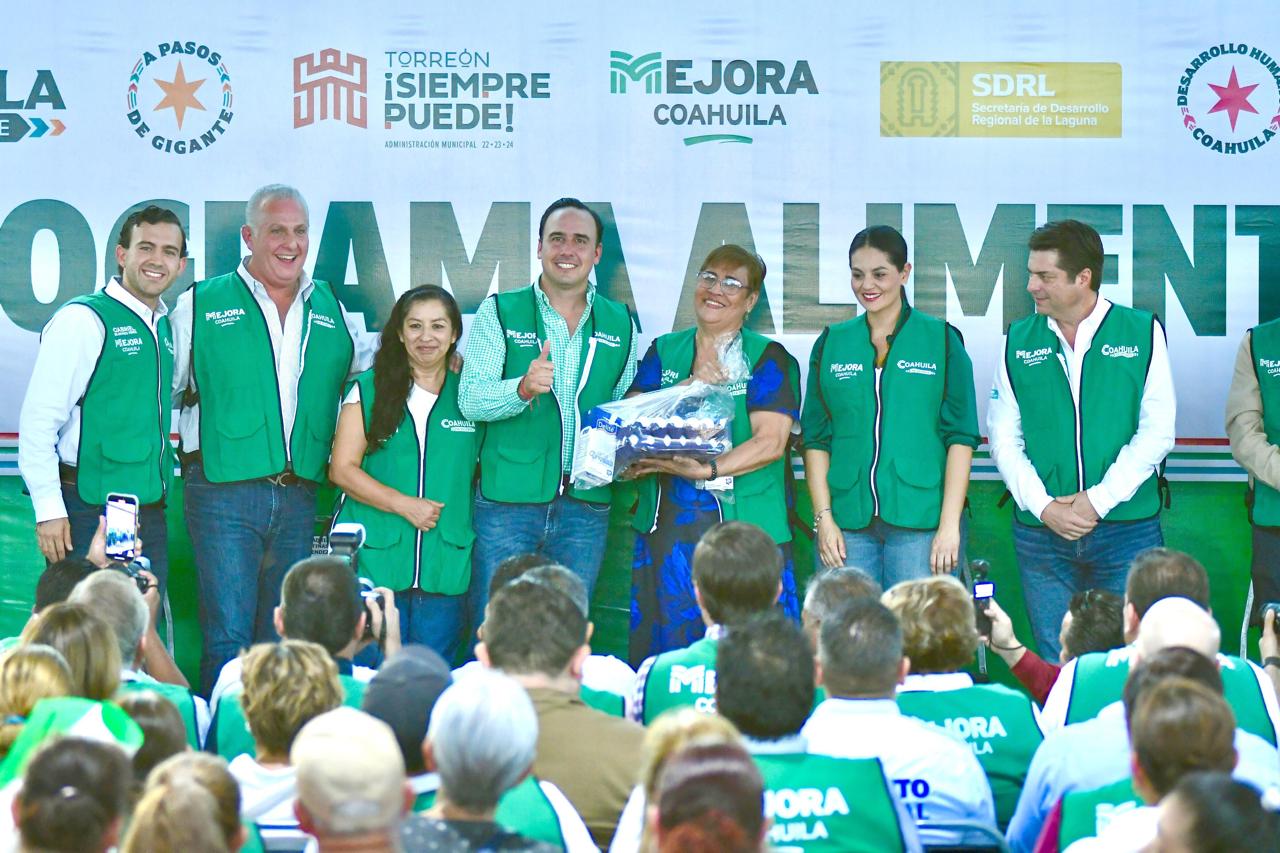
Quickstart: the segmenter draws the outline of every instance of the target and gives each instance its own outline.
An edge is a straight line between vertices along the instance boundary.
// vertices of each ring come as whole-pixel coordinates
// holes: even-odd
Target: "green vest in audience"
[[[1126,647],[1105,652],[1088,653],[1076,659],[1076,666],[1065,718],[1066,725],[1094,718],[1103,707],[1121,699],[1124,685],[1129,673],[1132,648]],[[1273,745],[1277,743],[1276,731],[1269,714],[1256,676],[1248,662],[1238,657],[1220,654],[1217,658],[1224,685],[1225,698],[1236,716],[1237,727],[1263,738]]]
[[[1063,851],[1071,844],[1083,838],[1097,837],[1114,816],[1144,805],[1138,794],[1134,791],[1131,778],[1126,778],[1094,790],[1069,792],[1063,796],[1058,848]]]
[[[563,848],[565,844],[558,816],[551,802],[541,788],[536,778],[528,776],[500,798],[494,820],[498,824],[525,837]],[[436,789],[418,794],[413,806],[415,812],[425,811],[433,806],[436,796]]]
[[[221,697],[213,717],[205,749],[221,756],[229,762],[241,754],[247,754],[256,758],[256,748],[241,703],[242,687],[236,687]],[[344,705],[357,709],[361,707],[367,684],[349,675],[338,675],[344,691]]]
[[[811,853],[874,853],[903,850],[905,846],[899,816],[879,759],[847,759],[797,753],[793,754],[758,754],[753,756],[765,782],[765,813],[772,821],[769,837],[770,849]]]
[[[897,697],[898,705],[904,714],[932,723],[965,740],[975,753],[989,780],[996,805],[997,821],[1002,828],[1007,826],[1016,806],[1032,756],[1043,740],[1043,735],[1035,716],[1031,701],[1025,694],[1000,685],[989,684],[941,691],[917,690],[900,692]]]
[[[190,748],[198,750],[201,746],[193,696],[189,689],[178,685],[155,682],[137,681],[122,681],[119,688],[122,693],[134,693],[153,691],[167,700],[177,708],[182,718]]]
[[[701,712],[714,714],[716,710],[716,661],[718,640],[706,637],[684,648],[660,654],[653,660],[644,682],[642,723],[646,726],[663,713],[674,708],[690,706]]]
[[[580,698],[590,707],[616,717],[625,717],[624,697],[618,694],[607,691],[598,690],[582,685],[580,689]]]

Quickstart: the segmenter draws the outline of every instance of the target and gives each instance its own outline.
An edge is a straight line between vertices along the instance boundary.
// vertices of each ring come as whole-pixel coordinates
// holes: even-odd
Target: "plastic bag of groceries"
[[[746,381],[748,373],[739,334],[717,345],[717,363],[706,375],[710,382],[699,379],[595,407],[584,418],[576,441],[571,478],[574,485],[580,488],[596,487],[613,482],[638,460],[657,456],[688,456],[703,461],[719,456],[732,447],[730,428],[735,413],[731,385]]]

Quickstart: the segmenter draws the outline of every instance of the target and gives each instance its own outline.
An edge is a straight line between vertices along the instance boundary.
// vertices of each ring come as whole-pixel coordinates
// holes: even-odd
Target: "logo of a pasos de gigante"
[[[1176,101],[1184,129],[1203,147],[1218,154],[1244,154],[1258,149],[1270,142],[1280,131],[1280,62],[1258,47],[1232,42],[1213,46],[1199,53],[1188,62],[1178,82]]]
[[[220,53],[203,42],[174,40],[160,43],[142,53],[133,67],[127,91],[127,119],[138,137],[148,141],[156,151],[181,155],[195,153],[212,145],[222,137],[233,117],[233,95],[229,73]]]
[[[653,122],[661,126],[671,125],[685,128],[728,129],[786,126],[788,121],[781,102],[762,103],[746,100],[752,96],[791,96],[799,94],[818,95],[819,90],[808,61],[800,60],[789,63],[771,59],[714,59],[700,63],[690,59],[664,59],[660,51],[637,55],[613,49],[610,53],[610,92],[625,95],[629,90],[668,97],[653,108]],[[752,144],[753,137],[740,132],[717,132],[684,137],[684,145],[712,142]],[[683,96],[704,96],[718,99],[710,103],[697,99],[687,102],[667,99]]]

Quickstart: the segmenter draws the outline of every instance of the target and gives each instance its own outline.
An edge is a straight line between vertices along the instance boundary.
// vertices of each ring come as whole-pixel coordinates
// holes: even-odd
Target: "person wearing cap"
[[[605,553],[611,495],[610,486],[582,490],[569,484],[575,440],[583,416],[596,406],[619,399],[635,374],[637,333],[629,307],[603,295],[589,277],[604,247],[602,218],[577,198],[561,198],[550,205],[540,219],[537,247],[542,274],[527,287],[495,294],[482,302],[470,324],[466,355],[457,398],[463,417],[485,424],[486,437],[479,455],[480,476],[474,504],[475,545],[470,590],[472,626],[482,623],[491,575],[505,558],[526,552],[539,552],[579,574],[591,594]]]
[[[534,761],[538,735],[538,722],[531,699],[517,681],[498,672],[484,671],[446,688],[435,705],[423,749],[424,760],[438,775],[439,784],[434,803],[426,814],[415,815],[403,825],[400,838],[406,853],[437,850],[464,851],[528,851],[538,853],[566,849],[570,852],[596,850],[589,836],[547,844],[508,829],[496,819],[499,800],[529,773]]]
[[[359,850],[367,853],[398,852],[397,836],[400,822],[413,798],[405,779],[405,767],[391,727],[367,714],[351,708],[341,707],[313,718],[299,731],[290,751],[290,761],[294,768],[297,797],[294,807],[300,829],[314,837],[320,853],[336,850]]]
[[[745,327],[747,319],[761,298],[766,266],[757,254],[730,243],[713,249],[702,262],[693,299],[695,326],[657,337],[643,358],[627,395],[650,392],[696,380],[723,385],[733,399],[732,449],[706,462],[684,455],[640,460],[624,474],[638,479],[639,498],[632,521],[638,537],[633,565],[630,662],[636,666],[650,656],[689,645],[700,639],[705,631],[691,581],[692,552],[703,534],[719,521],[743,520],[764,529],[784,553],[782,605],[787,614],[798,620],[800,614],[791,559],[789,509],[794,501],[789,454],[792,430],[800,415],[799,365],[781,344]]]
[[[885,589],[904,580],[957,571],[963,562],[962,519],[973,451],[980,443],[972,365],[958,329],[909,305],[904,291],[911,272],[906,241],[896,229],[881,224],[856,233],[848,253],[853,293],[865,312],[856,318],[827,327],[813,344],[803,416],[806,478],[814,509],[815,559],[818,568],[852,566],[863,569]]]

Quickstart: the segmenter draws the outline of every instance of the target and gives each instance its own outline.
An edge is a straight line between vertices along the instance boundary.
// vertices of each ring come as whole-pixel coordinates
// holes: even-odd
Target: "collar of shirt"
[[[421,795],[439,790],[440,785],[440,778],[438,774],[433,772],[428,772],[409,777],[408,781],[415,795]]]
[[[901,712],[895,700],[891,698],[883,699],[856,699],[831,697],[823,701],[813,713],[811,719],[820,715],[855,716],[874,716],[885,715],[900,716]]]
[[[807,738],[797,733],[772,740],[761,740],[743,736],[744,744],[749,753],[755,755],[806,753],[808,748]]]
[[[154,327],[160,318],[168,314],[169,310],[163,298],[158,299],[157,307],[154,311],[148,306],[128,291],[123,285],[119,276],[114,276],[107,284],[104,289],[104,293],[120,302]]]
[[[907,676],[903,684],[898,688],[898,692],[941,692],[961,689],[973,686],[973,679],[968,673],[962,672],[943,673],[913,674]]]
[[[718,641],[724,636],[725,630],[724,626],[717,624],[709,625],[704,634],[704,638],[711,640]]]
[[[541,276],[539,276],[533,288],[540,311],[555,311],[543,289]],[[579,322],[579,328],[591,312],[596,292],[596,286],[593,282],[588,281],[585,297],[586,301],[586,308]],[[571,337],[576,333],[577,329],[572,329],[568,332]]]
[[[331,659],[335,662],[339,675],[345,675],[349,676],[353,675],[354,669],[354,665],[351,659],[335,656]]]
[[[1099,295],[1096,303],[1090,314],[1083,318],[1077,327],[1074,347],[1069,345],[1056,320],[1052,317],[1047,318],[1049,328],[1058,336],[1064,347],[1070,352],[1083,352],[1087,351],[1097,330],[1111,305],[1109,300]]]
[[[123,667],[121,671],[121,681],[127,683],[139,683],[154,684],[158,682],[147,673],[127,667]]]
[[[249,258],[245,257],[237,271],[254,294],[268,299],[269,294],[265,286],[251,275],[248,266]],[[300,275],[300,286],[295,297],[295,301],[301,300],[305,301],[311,293],[314,287],[314,282],[304,269]]]
[[[1118,700],[1103,707],[1097,714],[1097,718],[1102,719],[1118,718],[1125,719],[1125,711],[1122,699]]]

